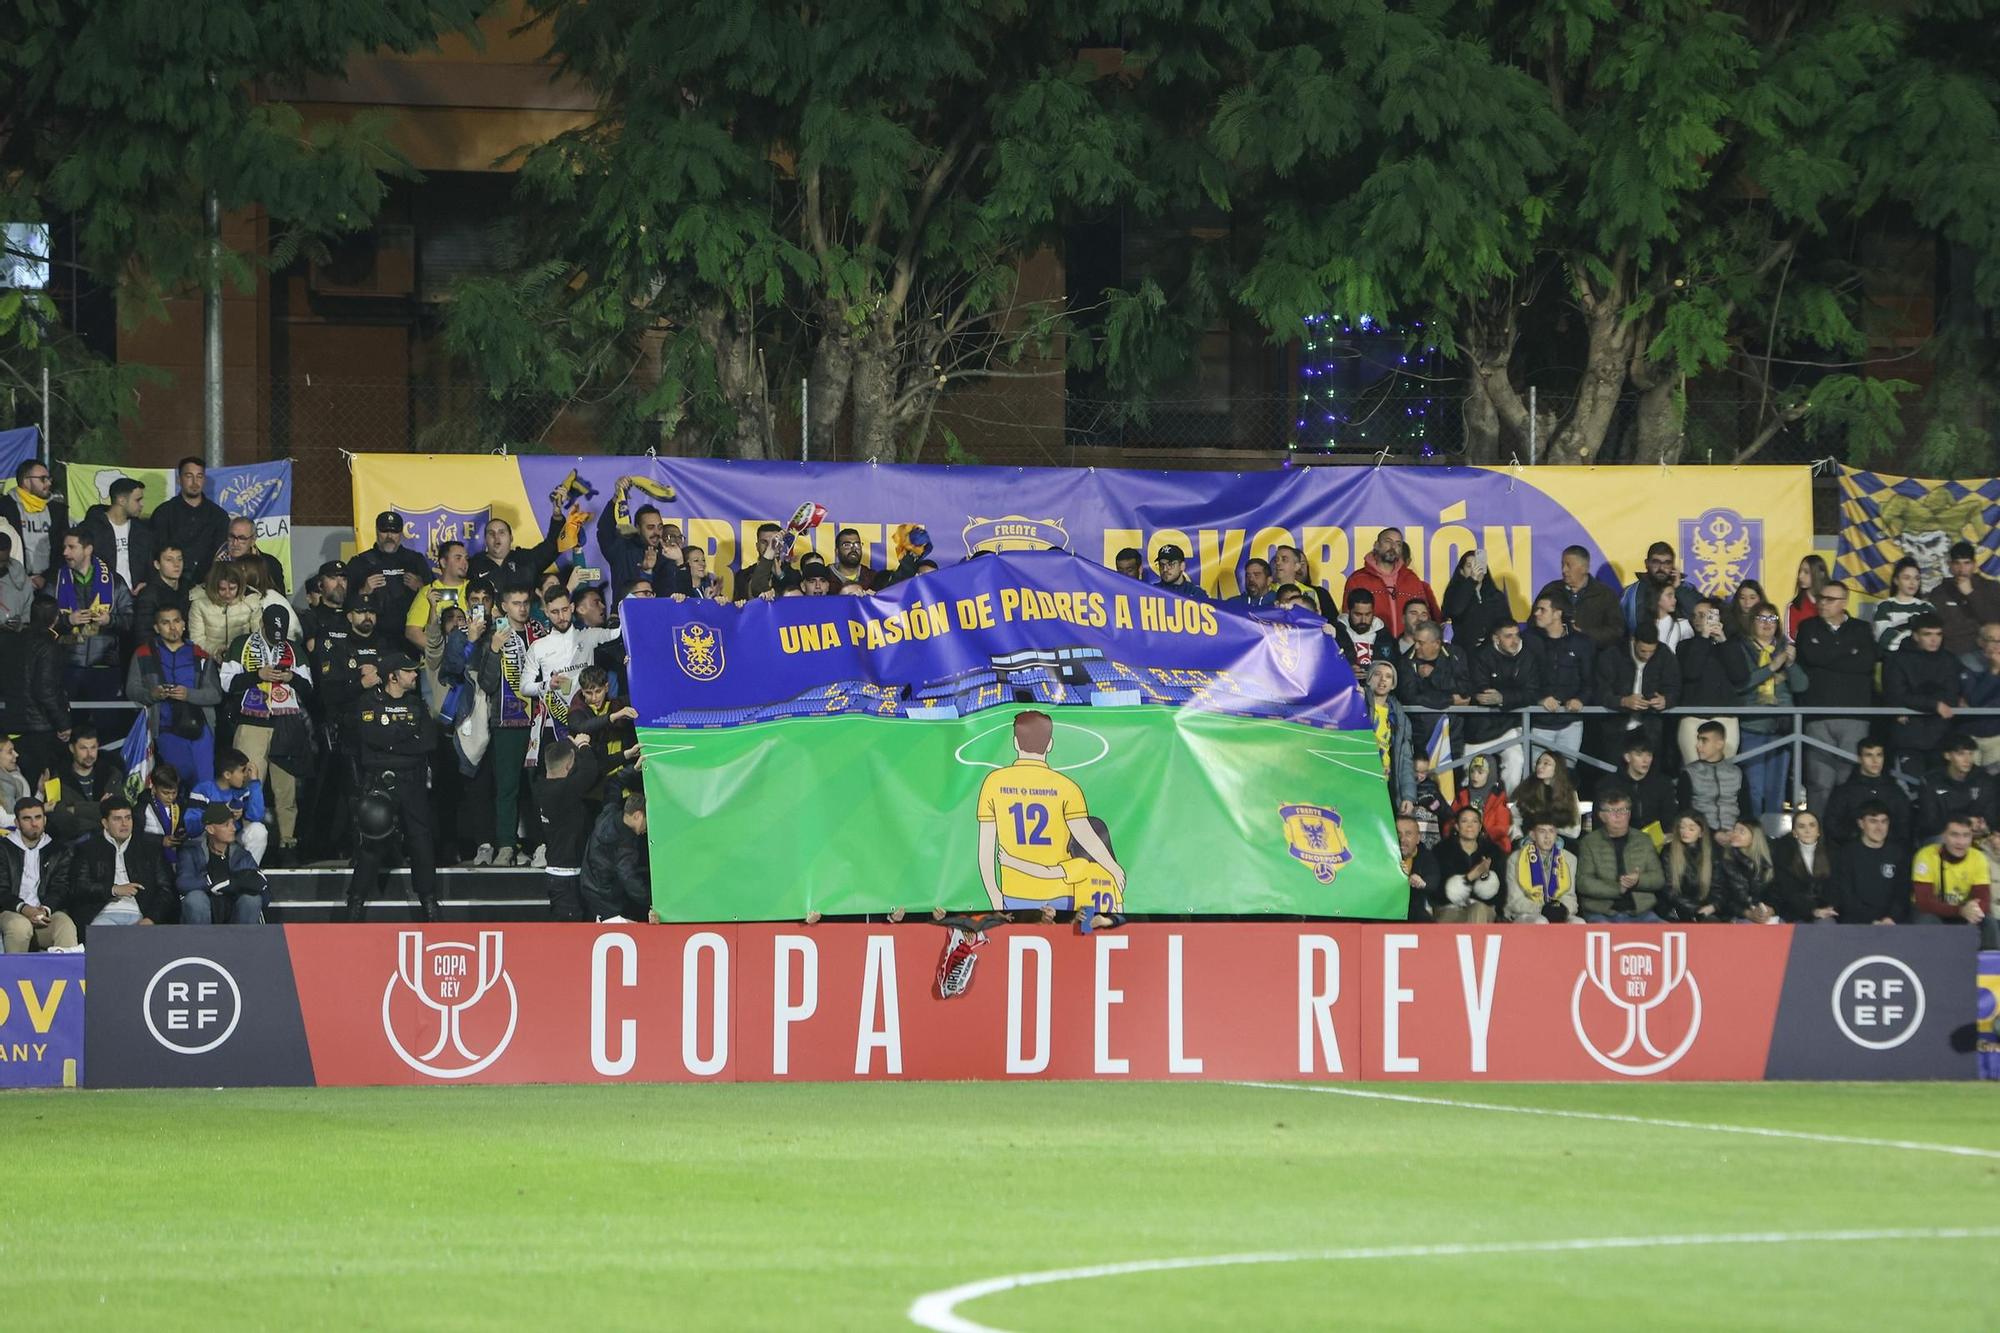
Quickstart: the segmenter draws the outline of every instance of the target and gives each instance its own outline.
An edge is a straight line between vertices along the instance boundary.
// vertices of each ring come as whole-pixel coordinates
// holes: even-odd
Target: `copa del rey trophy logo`
[[[504,935],[498,931],[480,931],[475,944],[458,941],[426,942],[422,931],[399,932],[397,966],[385,989],[382,1010],[384,1030],[391,1048],[407,1066],[438,1080],[467,1078],[487,1068],[506,1051],[520,1015],[517,994],[504,965]]]
[[[1686,931],[1665,931],[1657,943],[1633,940],[1615,942],[1610,931],[1587,931],[1585,967],[1575,982],[1571,1010],[1574,1032],[1586,1052],[1604,1068],[1636,1078],[1671,1069],[1691,1048],[1699,1031],[1703,1007],[1698,982],[1689,969]]]

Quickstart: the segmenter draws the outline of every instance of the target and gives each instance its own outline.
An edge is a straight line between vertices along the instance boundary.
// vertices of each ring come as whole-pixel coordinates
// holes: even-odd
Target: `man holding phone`
[[[349,596],[372,598],[381,623],[399,627],[405,624],[417,593],[431,580],[432,570],[423,556],[404,547],[405,525],[402,514],[392,510],[379,513],[375,522],[376,541],[373,547],[356,555],[347,568]]]

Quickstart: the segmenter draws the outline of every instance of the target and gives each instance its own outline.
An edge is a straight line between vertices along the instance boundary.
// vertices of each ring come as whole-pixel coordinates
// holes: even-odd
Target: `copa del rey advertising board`
[[[90,955],[89,1055],[92,1085],[368,1084],[939,1079],[1551,1080],[1970,1077],[1971,963],[1969,932],[1824,927],[1415,927],[1260,923],[1145,925],[1084,937],[1056,927],[1005,928],[981,948],[969,992],[945,1001],[933,989],[944,930],[916,925],[590,927],[586,925],[221,927],[111,933]]]

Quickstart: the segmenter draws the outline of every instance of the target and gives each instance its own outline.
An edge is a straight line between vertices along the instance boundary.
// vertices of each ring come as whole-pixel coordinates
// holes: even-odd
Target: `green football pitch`
[[[1360,1095],[1214,1084],[907,1084],[816,1086],[667,1086],[18,1093],[0,1097],[11,1154],[0,1253],[13,1277],[5,1324],[15,1328],[907,1328],[1075,1329],[1246,1328],[1968,1328],[1986,1325],[2000,1231],[2000,1089],[1981,1085],[1369,1086]],[[1220,1256],[1234,1262],[1168,1267],[1152,1262]],[[1037,1285],[1000,1279],[1080,1269]]]

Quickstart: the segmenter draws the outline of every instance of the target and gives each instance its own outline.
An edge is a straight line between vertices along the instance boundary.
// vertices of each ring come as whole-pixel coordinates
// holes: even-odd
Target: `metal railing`
[[[1763,735],[1770,738],[1754,746],[1741,745],[1730,761],[1736,763],[1788,750],[1790,793],[1795,804],[1804,801],[1804,755],[1809,748],[1852,764],[1855,754],[1804,731],[1812,719],[1931,718],[1937,715],[1899,707],[1736,706],[1716,707],[1683,706],[1642,712],[1591,705],[1577,710],[1547,710],[1537,705],[1514,709],[1475,705],[1429,708],[1405,704],[1405,712],[1414,717],[1458,716],[1514,720],[1509,734],[1493,740],[1463,745],[1434,768],[1459,769],[1472,758],[1497,755],[1512,749],[1549,750],[1563,756],[1574,767],[1580,764],[1608,773],[1619,772],[1618,765],[1554,741],[1555,731],[1541,730],[1538,738],[1532,723],[1535,718],[1560,718],[1566,723],[1606,717],[1738,719],[1741,738]],[[2000,708],[1954,707],[1952,719],[2000,718]],[[1782,728],[1775,732],[1750,731],[1745,735],[1739,720],[1759,717],[1776,719]],[[1428,731],[1420,740],[1413,726],[1412,744],[1421,753],[1428,742]]]

